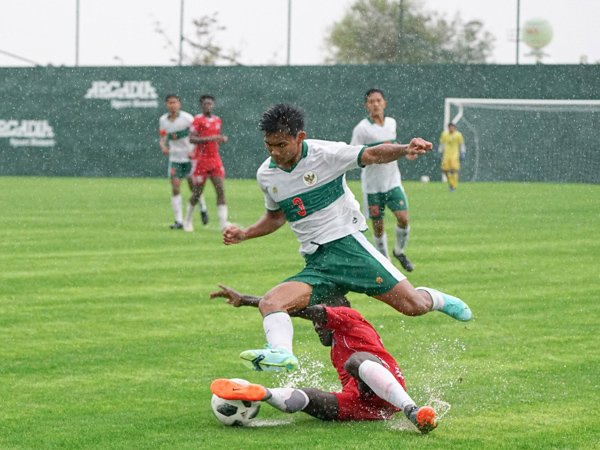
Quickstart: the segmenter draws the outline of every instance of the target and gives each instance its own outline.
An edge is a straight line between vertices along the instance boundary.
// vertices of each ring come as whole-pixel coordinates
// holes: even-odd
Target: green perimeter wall
[[[0,175],[94,176],[151,177],[166,176],[167,164],[158,147],[158,118],[164,112],[163,99],[166,94],[175,93],[181,97],[184,110],[194,114],[199,112],[197,99],[203,92],[217,96],[216,114],[223,118],[224,132],[231,140],[221,148],[228,178],[252,178],[266,155],[257,125],[261,112],[273,103],[286,102],[298,105],[306,112],[308,137],[349,142],[353,126],[364,116],[363,93],[372,86],[385,90],[389,103],[387,113],[399,121],[399,139],[406,141],[413,136],[420,136],[437,143],[442,126],[445,97],[493,98],[584,99],[600,98],[600,66],[557,66],[453,65],[393,66],[371,66],[231,67],[179,67],[1,68],[0,139]],[[535,141],[505,144],[503,137],[510,139],[513,133],[509,128],[480,146],[488,148],[480,157],[486,163],[476,179],[484,181],[508,180],[600,183],[600,160],[597,134],[592,134],[600,125],[596,115],[581,129],[572,124],[558,126],[549,119],[543,129],[536,123]],[[439,180],[438,162],[432,153],[414,162],[400,162],[404,179],[417,179],[423,174]],[[116,98],[115,90],[131,81],[138,82],[130,98]],[[472,179],[474,157],[463,164],[463,179]],[[115,81],[103,99],[95,83]],[[495,127],[492,114],[483,125],[491,129]],[[550,136],[550,141],[539,145],[540,136]],[[466,134],[468,151],[473,149],[472,139]]]

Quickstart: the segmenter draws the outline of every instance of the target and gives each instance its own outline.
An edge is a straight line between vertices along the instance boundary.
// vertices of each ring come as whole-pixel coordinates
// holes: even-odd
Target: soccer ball
[[[211,401],[212,410],[216,418],[225,425],[230,426],[246,426],[258,415],[260,408],[261,402],[256,402],[237,400],[229,400],[223,399],[213,394]],[[240,379],[232,379],[241,384],[248,383],[248,381]]]
[[[260,409],[260,402],[256,402],[235,400],[225,400],[213,394],[211,402],[212,410],[216,418],[225,425],[230,426],[245,426],[249,424],[252,419],[256,417]]]
[[[430,177],[426,175],[424,175],[420,177],[420,181],[423,183],[428,183],[430,181]]]

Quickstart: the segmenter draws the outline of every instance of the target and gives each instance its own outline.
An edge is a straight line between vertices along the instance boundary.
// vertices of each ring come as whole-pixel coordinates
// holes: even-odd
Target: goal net
[[[449,122],[455,123],[464,136],[467,150],[467,158],[461,165],[461,179],[475,181],[532,181],[600,183],[600,100],[558,100],[445,98],[444,130]]]

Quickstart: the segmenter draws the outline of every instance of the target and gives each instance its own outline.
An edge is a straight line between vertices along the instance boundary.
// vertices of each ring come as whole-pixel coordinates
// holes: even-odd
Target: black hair
[[[299,132],[304,130],[304,114],[300,109],[288,104],[277,104],[272,106],[262,114],[259,124],[259,129],[266,134],[281,132],[288,134],[295,137]]]
[[[199,101],[201,104],[204,100],[209,99],[213,101],[213,102],[215,101],[215,97],[212,95],[208,94],[204,94],[200,97]]]
[[[364,98],[366,103],[371,94],[378,93],[385,99],[385,97],[384,93],[381,89],[375,88],[370,88],[366,93]]]
[[[165,101],[166,103],[169,99],[174,98],[178,100],[179,102],[180,100],[179,96],[178,96],[174,94],[169,94],[165,97]]]
[[[448,127],[452,126],[456,127],[456,126],[453,122],[449,122],[448,125]]]

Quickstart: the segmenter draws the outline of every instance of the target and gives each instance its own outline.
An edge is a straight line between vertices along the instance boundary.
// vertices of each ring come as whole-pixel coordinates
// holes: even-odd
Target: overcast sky
[[[180,0],[80,0],[80,39],[79,64],[83,66],[114,65],[173,65],[178,56],[177,49],[167,49],[165,38],[156,32],[156,22],[160,23],[174,43],[178,45],[180,25]],[[8,52],[44,65],[75,65],[75,36],[76,0],[0,0],[2,11],[0,18],[0,66],[26,66],[32,65],[1,53]],[[279,65],[287,63],[287,16],[288,0],[184,0],[184,34],[192,34],[192,18],[216,12],[220,24],[227,29],[217,34],[217,42],[225,48],[239,50],[241,63],[248,65]],[[521,0],[521,24],[531,18],[544,18],[552,24],[554,31],[553,41],[543,50],[548,54],[545,63],[572,64],[580,63],[583,54],[590,63],[600,62],[600,0]],[[292,30],[291,63],[295,65],[322,64],[325,56],[324,39],[332,24],[339,20],[355,0],[292,0]],[[457,12],[464,20],[479,19],[496,38],[495,49],[490,62],[513,65],[516,57],[515,41],[511,40],[516,28],[516,0],[419,0],[425,10],[444,12],[450,20]],[[533,63],[533,58],[525,56],[529,50],[522,43],[520,63]]]

